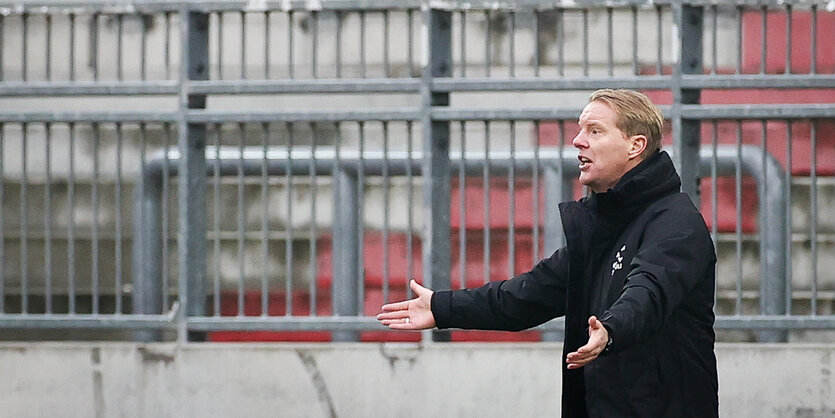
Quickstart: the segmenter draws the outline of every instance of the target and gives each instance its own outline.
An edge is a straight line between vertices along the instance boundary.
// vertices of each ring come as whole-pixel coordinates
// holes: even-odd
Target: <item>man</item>
[[[559,204],[567,245],[536,265],[531,271],[502,282],[492,282],[476,289],[434,292],[411,281],[416,299],[385,305],[377,319],[392,329],[462,328],[473,329],[518,330],[534,327],[556,317],[565,316],[562,411],[564,417],[709,417],[718,415],[718,385],[714,351],[713,310],[716,255],[705,222],[688,197],[680,191],[680,180],[667,153],[660,150],[663,118],[656,106],[644,95],[634,91],[604,89],[592,94],[579,119],[580,131],[572,143],[579,150],[580,182],[591,189],[591,195],[578,201]]]

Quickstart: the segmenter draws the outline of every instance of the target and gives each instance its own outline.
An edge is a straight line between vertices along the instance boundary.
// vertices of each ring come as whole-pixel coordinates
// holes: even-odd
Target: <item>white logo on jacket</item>
[[[613,262],[612,267],[611,276],[613,276],[617,270],[618,270],[622,269],[623,265],[623,257],[620,253],[626,250],[626,245],[624,245],[616,254],[616,260]]]

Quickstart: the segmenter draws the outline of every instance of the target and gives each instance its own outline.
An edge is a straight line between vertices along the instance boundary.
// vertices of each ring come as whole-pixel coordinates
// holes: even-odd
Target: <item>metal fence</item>
[[[177,330],[178,339],[214,339],[401,340],[483,338],[449,332],[392,334],[382,331],[373,317],[381,303],[408,297],[407,279],[416,276],[435,289],[472,286],[522,273],[562,243],[556,203],[582,194],[576,179],[575,122],[590,90],[604,87],[641,89],[661,105],[668,122],[664,138],[683,179],[683,187],[701,208],[718,249],[717,326],[723,339],[802,340],[809,330],[835,330],[834,225],[830,216],[835,198],[835,77],[835,15],[824,2],[583,2],[325,1],[109,2],[84,1],[0,3],[0,261],[0,328],[75,328],[135,330],[137,338],[160,338],[159,330]],[[556,320],[514,339],[558,339],[563,322]]]

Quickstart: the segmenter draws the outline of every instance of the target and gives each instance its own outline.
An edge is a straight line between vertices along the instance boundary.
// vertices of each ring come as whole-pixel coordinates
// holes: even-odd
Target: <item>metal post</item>
[[[555,164],[548,164],[543,167],[544,173],[545,203],[544,236],[545,256],[547,257],[560,248],[566,245],[563,228],[558,208],[559,203],[573,200],[575,174],[567,175],[557,168],[566,164],[567,159],[562,159]],[[564,340],[564,331],[542,331],[542,341],[558,342]]]
[[[161,171],[146,165],[142,181],[135,190],[134,242],[132,266],[134,281],[132,295],[132,308],[134,314],[159,314],[163,312],[162,299],[162,273],[161,269],[163,256],[162,251],[162,241],[166,237],[161,237],[162,223],[162,182]],[[138,330],[134,334],[134,340],[144,342],[156,341],[161,339],[161,334],[159,330]]]
[[[206,95],[188,94],[187,83],[192,80],[208,80],[208,14],[185,10],[181,12],[181,36],[183,40],[181,56],[181,64],[179,140],[179,147],[182,157],[179,163],[179,223],[178,244],[180,272],[179,277],[179,298],[185,321],[190,316],[205,316],[206,244],[206,162],[205,158],[206,136],[206,125],[189,123],[185,112],[190,109],[204,109],[206,105]],[[187,332],[186,324],[181,322],[178,334],[178,341],[201,341],[205,339],[205,333]]]
[[[431,109],[436,106],[449,106],[449,93],[437,93],[432,91],[432,80],[437,77],[450,77],[452,70],[451,35],[452,17],[451,12],[447,11],[428,9],[425,13],[427,30],[428,62],[424,63],[421,88],[422,102],[423,147],[424,157],[422,161],[423,183],[424,234],[423,241],[424,284],[434,289],[451,289],[450,230],[450,205],[451,199],[449,143],[450,130],[448,121],[434,121],[431,116]],[[433,341],[450,341],[450,332],[435,330],[432,335]]]
[[[333,314],[339,316],[357,316],[360,311],[358,303],[358,266],[359,254],[357,242],[359,224],[358,211],[359,206],[356,173],[356,166],[351,174],[346,166],[335,168],[334,173],[335,178],[333,214],[333,267],[332,292]],[[359,341],[359,332],[350,330],[336,330],[331,334],[334,342]]]
[[[682,190],[689,195],[694,204],[698,207],[700,203],[699,190],[699,158],[700,136],[700,120],[681,119],[681,105],[688,104],[698,104],[700,100],[700,89],[681,89],[681,75],[686,74],[702,74],[702,66],[703,7],[698,7],[675,4],[673,9],[680,27],[679,51],[678,64],[673,80],[674,86],[673,92],[674,98],[672,121],[674,134],[675,162],[682,180]]]

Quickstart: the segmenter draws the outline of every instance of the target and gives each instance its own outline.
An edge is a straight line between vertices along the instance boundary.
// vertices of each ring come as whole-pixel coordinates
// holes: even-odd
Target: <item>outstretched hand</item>
[[[395,330],[419,330],[433,328],[435,327],[435,320],[431,310],[431,299],[433,291],[422,286],[412,279],[409,284],[416,297],[410,300],[387,304],[381,307],[383,312],[376,317],[383,325]]]
[[[595,316],[591,316],[588,321],[589,325],[589,339],[587,344],[581,347],[576,351],[568,354],[566,357],[567,369],[573,369],[581,368],[597,358],[604,350],[608,342],[609,335],[607,330]]]

